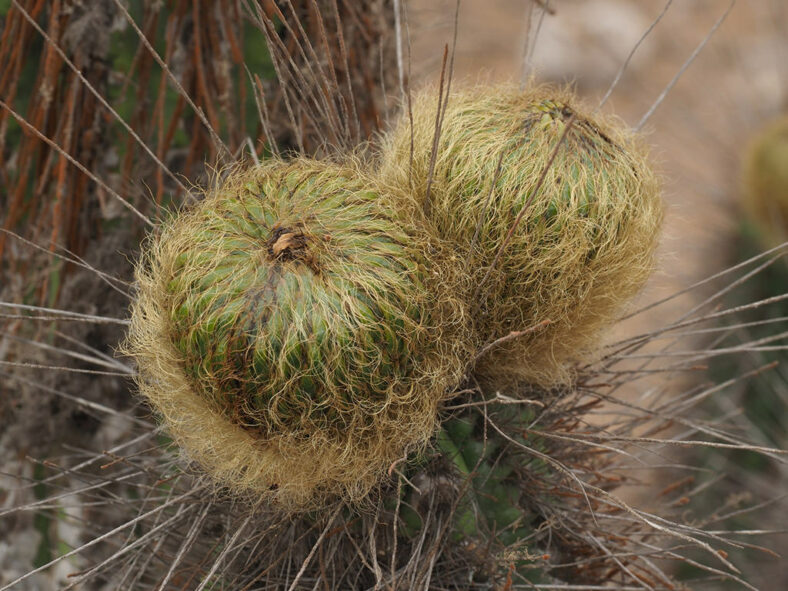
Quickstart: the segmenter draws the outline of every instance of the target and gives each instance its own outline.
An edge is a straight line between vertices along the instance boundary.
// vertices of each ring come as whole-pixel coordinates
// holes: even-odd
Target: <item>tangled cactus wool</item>
[[[748,149],[744,167],[744,205],[751,219],[756,223],[768,246],[774,246],[788,239],[788,116],[784,116],[769,125],[755,137]]]
[[[175,217],[152,242],[138,270],[139,287],[126,349],[138,360],[141,391],[159,413],[181,448],[219,482],[236,492],[249,492],[275,501],[285,508],[308,508],[335,494],[353,501],[365,495],[389,465],[433,434],[438,404],[461,374],[461,361],[451,319],[464,316],[448,290],[441,288],[439,270],[427,269],[427,256],[441,257],[415,222],[401,224],[393,212],[393,202],[355,169],[301,160],[292,163],[272,162],[245,172],[231,173],[226,182],[191,211]]]
[[[548,386],[568,380],[570,362],[587,356],[597,343],[601,329],[612,322],[623,306],[641,288],[650,272],[663,210],[657,180],[647,165],[645,151],[638,141],[618,123],[582,114],[570,92],[542,86],[523,91],[511,87],[484,88],[456,92],[449,97],[435,150],[436,92],[424,92],[413,100],[411,117],[404,117],[386,141],[381,159],[381,175],[388,183],[411,187],[412,194],[420,200],[439,233],[463,252],[477,279],[468,299],[477,308],[474,317],[477,338],[486,343],[549,321],[546,329],[530,332],[492,349],[477,364],[478,375],[498,379],[503,376]]]

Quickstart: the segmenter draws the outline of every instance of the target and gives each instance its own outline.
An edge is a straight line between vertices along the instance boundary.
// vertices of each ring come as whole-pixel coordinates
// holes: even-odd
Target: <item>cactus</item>
[[[404,221],[393,194],[381,192],[357,170],[304,160],[287,163],[273,161],[249,170],[231,172],[225,183],[189,212],[175,216],[152,242],[138,271],[139,293],[134,306],[127,348],[140,364],[140,389],[163,418],[181,447],[215,478],[235,492],[253,491],[258,498],[273,497],[281,506],[306,507],[334,494],[355,500],[364,496],[390,464],[428,439],[435,430],[437,407],[461,376],[462,311],[443,261],[440,246],[414,220]]]
[[[569,380],[571,361],[581,360],[597,347],[601,329],[611,324],[624,305],[641,288],[650,273],[662,215],[658,182],[647,164],[644,148],[619,123],[587,114],[569,92],[540,86],[523,91],[508,87],[471,89],[452,94],[443,117],[434,155],[435,117],[434,93],[425,92],[413,99],[412,118],[404,116],[387,140],[381,155],[381,175],[391,184],[408,186],[442,236],[453,243],[475,271],[474,288],[467,298],[475,308],[476,336],[484,343],[549,322],[547,328],[531,332],[495,348],[478,361],[477,374],[498,383],[504,376],[549,387]]]

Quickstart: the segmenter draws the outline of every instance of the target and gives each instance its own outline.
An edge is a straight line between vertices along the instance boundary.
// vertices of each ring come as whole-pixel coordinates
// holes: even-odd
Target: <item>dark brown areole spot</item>
[[[273,229],[271,236],[266,243],[269,260],[277,262],[286,262],[293,261],[303,263],[317,275],[321,274],[317,258],[309,243],[314,241],[316,237],[306,234],[302,229],[280,226],[276,224]]]

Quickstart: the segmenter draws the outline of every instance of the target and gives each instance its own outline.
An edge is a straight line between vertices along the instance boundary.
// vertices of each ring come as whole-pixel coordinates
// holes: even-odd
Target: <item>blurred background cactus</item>
[[[2,472],[0,483],[0,589],[599,589],[718,589],[727,584],[767,589],[782,575],[769,547],[779,549],[784,506],[775,496],[785,478],[784,440],[762,436],[747,404],[764,399],[745,385],[766,379],[778,395],[762,416],[784,409],[784,378],[763,355],[784,351],[785,317],[776,312],[785,292],[765,300],[744,290],[783,259],[783,247],[725,270],[715,253],[730,230],[725,190],[740,156],[740,137],[780,104],[767,41],[785,47],[778,25],[785,9],[778,0],[729,7],[721,0],[694,3],[560,2],[464,2],[455,21],[455,3],[413,0],[209,2],[111,0],[94,2],[1,1],[0,76],[0,202],[2,206],[0,389]],[[459,73],[477,72],[481,60],[468,58],[470,46],[487,59],[507,53],[493,69],[513,75],[541,63],[540,80],[574,76],[589,105],[611,102],[632,128],[647,126],[666,180],[668,211],[662,276],[615,333],[600,338],[594,361],[567,364],[568,379],[548,388],[530,379],[493,388],[469,374],[439,407],[440,428],[428,446],[392,462],[361,508],[336,501],[321,511],[293,515],[238,499],[183,455],[131,386],[137,367],[114,352],[128,328],[128,307],[136,292],[132,270],[145,231],[156,230],[169,209],[190,208],[224,181],[224,170],[297,154],[337,160],[351,152],[363,162],[400,107],[404,123],[417,116],[411,82],[428,71],[445,82],[430,94],[432,117],[453,109]],[[469,364],[488,351],[497,334],[470,340]],[[617,45],[604,27],[612,23],[632,37]],[[428,146],[442,133],[439,117],[425,133]],[[728,373],[699,377],[717,359]]]
[[[783,116],[769,124],[752,139],[745,158],[743,188],[743,208],[747,217],[747,223],[755,225],[750,231],[761,236],[760,240],[768,247],[779,245],[786,240],[788,223],[788,116]]]

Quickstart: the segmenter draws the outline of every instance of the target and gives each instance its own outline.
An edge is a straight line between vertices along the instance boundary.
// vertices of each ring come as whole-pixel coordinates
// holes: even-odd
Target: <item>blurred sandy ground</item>
[[[737,198],[741,154],[749,135],[788,104],[788,3],[783,0],[740,0],[644,127],[653,148],[653,158],[663,177],[667,216],[660,254],[660,269],[640,299],[644,303],[669,295],[729,265],[731,237],[737,226]],[[462,0],[459,11],[455,65],[456,79],[464,83],[525,80],[532,73],[539,79],[573,84],[590,105],[596,106],[630,52],[667,4],[666,0],[554,0],[549,4],[555,14],[545,15],[528,0]],[[651,33],[643,41],[605,107],[635,126],[731,3],[727,0],[675,0]],[[413,87],[438,80],[444,45],[453,43],[455,0],[412,0],[407,3]],[[638,321],[636,330],[665,321],[665,310],[657,317]],[[676,300],[674,314],[686,310],[692,301]]]

